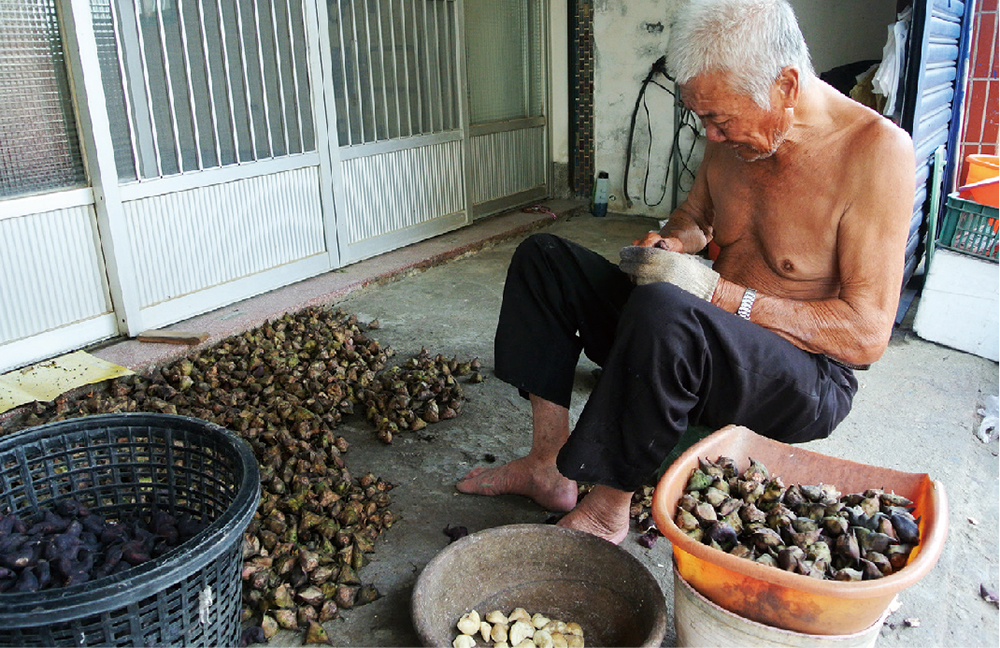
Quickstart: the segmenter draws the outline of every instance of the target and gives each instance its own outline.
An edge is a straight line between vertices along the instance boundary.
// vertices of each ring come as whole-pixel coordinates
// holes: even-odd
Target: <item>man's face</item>
[[[740,159],[750,162],[771,157],[783,142],[790,127],[790,118],[772,94],[771,109],[762,108],[748,96],[734,91],[723,73],[709,73],[694,77],[681,87],[681,96],[685,105],[700,118],[706,130],[707,137],[710,141],[728,146]]]

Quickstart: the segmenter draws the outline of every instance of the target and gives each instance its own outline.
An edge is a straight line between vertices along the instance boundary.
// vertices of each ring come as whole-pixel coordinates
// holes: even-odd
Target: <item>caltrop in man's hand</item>
[[[657,247],[627,246],[620,251],[620,267],[623,272],[632,276],[637,285],[659,282],[669,282],[707,301],[711,300],[719,280],[719,274],[703,263],[696,256],[662,249]]]
[[[677,252],[683,252],[683,245],[680,240],[673,238],[666,238],[656,231],[650,231],[644,237],[634,240],[631,245],[635,246],[654,247]]]

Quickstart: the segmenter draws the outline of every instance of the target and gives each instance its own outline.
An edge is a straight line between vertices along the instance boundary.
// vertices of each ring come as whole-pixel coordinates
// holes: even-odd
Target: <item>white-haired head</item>
[[[793,67],[799,71],[799,84],[803,87],[815,76],[808,50],[792,8],[785,0],[688,0],[678,11],[670,32],[667,56],[667,68],[678,83],[683,84],[693,77],[709,72],[728,72],[735,91],[746,94],[760,106],[766,108],[770,107],[770,88],[785,67]]]

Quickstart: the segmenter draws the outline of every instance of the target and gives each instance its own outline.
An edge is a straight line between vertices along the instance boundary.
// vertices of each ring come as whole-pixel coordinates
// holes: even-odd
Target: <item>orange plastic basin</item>
[[[1000,206],[1000,177],[1000,164],[998,156],[994,155],[973,154],[966,156],[968,168],[964,185],[959,190],[960,197],[985,205],[995,207]]]
[[[973,183],[965,185],[959,188],[959,197],[967,200],[971,200],[980,204],[993,207],[1000,207],[1000,178],[996,177],[992,177]],[[994,231],[996,231],[995,222],[994,220]]]
[[[965,180],[965,184],[972,184],[986,179],[998,177],[1000,174],[1000,156],[992,155],[972,154],[965,157],[969,165]]]
[[[801,633],[824,635],[841,635],[864,631],[879,619],[898,592],[922,579],[938,560],[947,534],[947,503],[943,485],[924,474],[900,472],[827,456],[760,436],[744,427],[727,426],[693,445],[679,457],[662,476],[654,493],[652,513],[658,528],[672,543],[677,568],[683,579],[709,600],[738,615],[770,626]],[[894,492],[913,500],[922,540],[911,553],[907,566],[888,576],[870,581],[848,582],[815,579],[734,556],[689,538],[674,523],[676,505],[700,456],[715,461],[720,455],[734,459],[741,471],[749,465],[749,456],[763,463],[773,476],[780,476],[785,485],[829,483],[845,494],[876,488]]]

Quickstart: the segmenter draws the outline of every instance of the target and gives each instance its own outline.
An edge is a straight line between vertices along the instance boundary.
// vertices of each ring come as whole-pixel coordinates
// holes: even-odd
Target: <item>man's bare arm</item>
[[[712,238],[712,225],[714,213],[709,195],[705,169],[709,166],[704,159],[697,172],[694,184],[686,199],[673,211],[659,232],[650,232],[645,237],[633,241],[633,245],[661,247],[674,252],[697,253],[706,247]],[[706,150],[706,157],[711,154]]]
[[[856,197],[841,219],[837,235],[837,251],[841,286],[837,298],[809,301],[759,293],[752,310],[751,320],[777,333],[807,351],[825,354],[842,361],[860,365],[869,364],[880,358],[888,344],[899,298],[914,190],[914,161],[911,141],[904,132],[886,123],[873,126],[877,131],[863,157],[868,162],[858,167],[852,191]],[[735,313],[746,288],[722,278],[711,301],[725,309]]]

